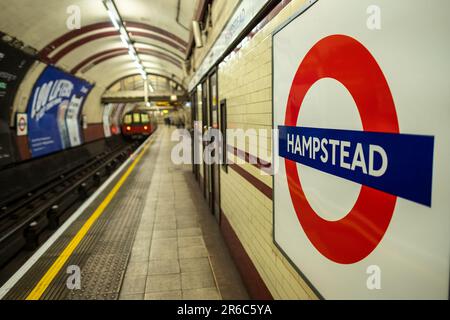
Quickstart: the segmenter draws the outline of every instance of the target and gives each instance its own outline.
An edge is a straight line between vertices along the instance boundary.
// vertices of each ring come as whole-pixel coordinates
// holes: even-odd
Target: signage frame
[[[288,261],[290,265],[300,276],[319,299],[324,300],[326,299],[318,289],[300,268],[293,261],[286,252],[280,245],[276,240],[275,215],[275,177],[273,174],[272,178],[273,188],[272,216],[273,220],[272,231],[272,239],[275,246],[280,252],[284,258]],[[277,33],[278,33],[282,30],[294,20],[296,19],[304,13],[315,4],[320,0],[308,0],[300,9],[272,32],[272,41]],[[275,89],[274,82],[274,63],[275,65],[274,56],[274,46],[273,44],[271,49],[272,53],[272,115],[274,115],[275,108],[274,99],[274,93]],[[278,160],[278,153],[275,153],[275,146],[279,142],[272,139],[272,147],[273,153],[272,157],[273,165],[277,162],[282,160]],[[275,117],[272,117],[272,128],[276,130],[275,123]],[[450,297],[450,281],[447,286],[449,288],[448,293],[448,297]],[[433,181],[435,173],[433,167]]]

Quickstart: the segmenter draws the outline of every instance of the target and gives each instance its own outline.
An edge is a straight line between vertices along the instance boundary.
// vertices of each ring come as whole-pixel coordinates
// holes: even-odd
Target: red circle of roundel
[[[19,121],[19,129],[22,131],[24,131],[25,127],[25,120],[22,116]]]
[[[332,78],[343,84],[352,96],[357,106],[361,119],[364,131],[392,133],[399,133],[399,126],[393,98],[386,80],[381,69],[372,55],[362,44],[353,38],[343,35],[333,35],[322,39],[311,48],[300,65],[294,78],[287,103],[285,122],[285,126],[296,126],[302,104],[307,93],[314,83],[323,78]],[[345,217],[337,221],[329,221],[322,218],[315,212],[306,199],[298,174],[296,162],[285,159],[286,174],[290,194],[297,217],[308,238],[316,249],[323,255],[334,262],[344,264],[351,264],[360,261],[366,257],[378,246],[388,227],[392,217],[397,197],[363,185],[355,205]]]

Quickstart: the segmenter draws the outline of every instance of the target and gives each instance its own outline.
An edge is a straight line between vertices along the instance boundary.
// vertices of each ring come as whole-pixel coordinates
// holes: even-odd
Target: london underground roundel
[[[285,126],[296,126],[303,100],[314,83],[323,78],[332,78],[342,83],[351,94],[355,101],[361,118],[364,130],[372,132],[399,133],[399,127],[393,99],[386,80],[378,64],[370,53],[361,43],[350,37],[342,35],[334,35],[325,38],[318,42],[308,53],[302,62],[295,76],[290,93],[286,110]],[[318,251],[331,260],[345,264],[357,262],[364,258],[374,250],[381,240],[389,225],[394,209],[396,201],[396,196],[363,185],[358,198],[352,210],[343,219],[336,221],[329,221],[320,217],[309,204],[302,188],[297,169],[296,162],[285,158],[285,163],[290,193],[297,216],[306,234]],[[364,80],[355,83],[354,79]]]
[[[449,19],[436,19],[444,6],[450,8],[450,4],[443,1],[432,9],[434,17],[412,13],[411,19],[401,20],[402,28],[393,28],[405,7],[387,0],[382,0],[384,23],[380,30],[371,30],[361,18],[372,3],[368,0],[345,0],[345,11],[341,2],[330,0],[311,0],[299,14],[273,33],[272,42],[273,57],[272,88],[274,140],[273,213],[273,240],[279,252],[319,296],[330,299],[411,299],[448,298],[450,261],[450,215],[450,178],[449,161],[450,149],[449,108],[448,74],[450,46],[443,43],[432,26],[437,23],[442,31],[450,26]],[[434,52],[447,53],[424,58],[431,47]],[[428,10],[424,3],[419,10]],[[379,284],[373,287],[375,276]],[[399,0],[404,6],[407,0]]]
[[[353,264],[366,258],[380,243],[389,226],[398,197],[431,207],[431,193],[434,138],[429,136],[405,135],[400,133],[395,104],[387,81],[378,63],[368,50],[357,39],[344,35],[331,35],[320,40],[307,52],[294,77],[287,102],[284,125],[279,126],[279,155],[285,159],[286,180],[294,209],[303,230],[314,247],[324,256],[330,260],[341,264]],[[329,128],[297,127],[304,100],[308,92],[315,83],[324,78],[334,79],[343,85],[355,101],[364,131],[340,130]],[[297,162],[326,173],[361,184],[361,190],[353,207],[344,218],[337,221],[325,220],[314,211],[304,192],[297,168]],[[419,154],[413,152],[418,148],[423,151]]]

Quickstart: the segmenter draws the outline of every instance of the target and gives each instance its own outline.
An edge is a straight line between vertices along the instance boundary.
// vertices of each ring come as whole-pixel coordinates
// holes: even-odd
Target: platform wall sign
[[[26,113],[16,113],[16,135],[19,136],[26,136],[28,133],[28,117]]]
[[[48,66],[41,75],[35,84],[30,97],[27,110],[28,118],[28,136],[30,148],[33,157],[38,157],[82,144],[81,131],[81,111],[86,98],[92,87],[89,83],[64,72],[52,66]]]
[[[372,0],[312,1],[289,22],[273,33],[273,94],[274,126],[279,132],[273,161],[278,162],[279,170],[274,176],[274,242],[318,295],[326,299],[449,299],[450,226],[450,118],[448,79],[450,72],[450,43],[446,40],[450,22],[445,13],[450,11],[450,2],[443,0],[432,2],[378,0],[374,8]]]
[[[0,166],[6,165],[14,161],[11,142],[12,142],[11,131],[9,126],[11,114],[15,97],[19,86],[34,60],[34,58],[17,49],[16,49],[1,41],[0,42]]]
[[[210,69],[221,57],[225,53],[227,49],[257,14],[260,10],[261,11],[268,2],[268,0],[241,0],[234,13],[208,53],[202,62],[189,84],[189,91],[193,90],[203,77],[207,74]]]

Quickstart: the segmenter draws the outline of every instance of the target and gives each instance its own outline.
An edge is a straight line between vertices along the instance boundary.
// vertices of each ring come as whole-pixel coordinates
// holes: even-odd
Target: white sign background
[[[274,241],[295,266],[325,299],[448,299],[449,294],[450,226],[450,128],[450,94],[448,77],[450,73],[450,45],[448,41],[450,1],[372,0],[320,0],[273,35],[273,80],[274,128],[284,124],[286,105],[293,78],[306,53],[320,40],[329,35],[341,34],[353,37],[364,45],[376,59],[386,78],[394,99],[401,133],[406,134],[430,135],[435,137],[432,204],[430,208],[398,197],[391,222],[382,241],[370,255],[358,263],[348,265],[338,264],[321,255],[313,246],[305,234],[296,216],[289,193],[283,158],[277,158],[281,169],[274,177]],[[336,80],[324,79],[317,82],[309,91],[304,101],[297,125],[326,128],[362,130],[362,124],[354,101],[346,89]],[[297,164],[297,168],[307,199],[318,214],[327,220],[337,220],[345,216],[355,202],[361,188],[358,184]],[[381,271],[381,290],[369,290],[366,283],[369,276],[366,272],[370,265],[377,265]],[[377,5],[381,10],[381,30],[370,30],[366,24],[368,18],[367,7]]]

